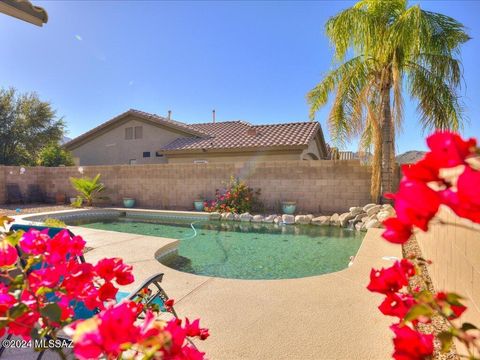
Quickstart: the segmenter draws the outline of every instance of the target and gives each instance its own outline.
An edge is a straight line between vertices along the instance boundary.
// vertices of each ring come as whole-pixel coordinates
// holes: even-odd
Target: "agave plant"
[[[94,199],[102,199],[106,198],[98,195],[106,189],[103,183],[99,182],[101,174],[97,174],[94,178],[85,177],[79,178],[71,177],[70,180],[71,184],[78,193],[78,197],[82,199],[86,206],[92,206]]]

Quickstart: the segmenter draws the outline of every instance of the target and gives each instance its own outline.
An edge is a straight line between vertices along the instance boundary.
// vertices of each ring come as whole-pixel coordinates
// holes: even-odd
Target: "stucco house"
[[[196,124],[187,124],[154,114],[131,109],[123,113],[66,143],[64,147],[71,152],[79,165],[147,164],[154,163],[199,163],[210,162],[290,160],[311,160],[326,159],[327,151],[321,127],[318,122],[300,122],[280,124],[254,125],[244,121],[231,121]]]

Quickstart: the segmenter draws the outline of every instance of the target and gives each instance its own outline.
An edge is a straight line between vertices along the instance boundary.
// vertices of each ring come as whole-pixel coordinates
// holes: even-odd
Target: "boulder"
[[[282,217],[283,216],[277,216],[275,217],[273,222],[276,224],[281,224],[283,222]]]
[[[235,215],[237,214],[229,213],[231,212],[227,213],[226,214],[224,219],[228,221],[232,221],[235,220]]]
[[[354,218],[356,216],[350,215],[352,214],[348,212],[340,215],[338,220],[340,225],[340,226],[345,227],[348,225],[349,221],[350,220]]]
[[[225,212],[226,213],[221,213],[221,220],[227,220],[227,217],[229,213]]]
[[[362,213],[364,213],[364,212],[363,208],[359,207],[351,207],[349,210],[349,211],[352,216],[356,216]]]
[[[292,215],[287,214],[283,214],[282,217],[282,222],[287,225],[290,225],[295,223],[295,217]]]
[[[381,209],[381,205],[375,205],[371,207],[370,207],[366,212],[368,216],[371,216],[377,214]]]
[[[240,216],[240,221],[245,222],[250,222],[252,220],[253,216],[247,212],[248,213],[242,213]]]
[[[371,203],[369,204],[368,204],[363,207],[363,211],[367,212],[368,210],[369,209],[374,206],[376,206],[376,205],[375,203]]]
[[[273,223],[275,219],[278,216],[274,215],[270,215],[266,217],[263,220],[263,222],[268,223]]]
[[[316,225],[326,225],[326,226],[330,225],[330,216],[318,216],[320,217],[313,218],[311,222],[311,224]]]
[[[383,204],[382,206],[382,210],[385,210],[391,212],[395,212],[395,211],[392,205],[390,204]]]
[[[313,217],[313,215],[311,219],[308,215],[299,215],[295,216],[295,223],[298,224],[310,224],[311,221]]]
[[[375,228],[379,228],[383,226],[382,225],[379,221],[375,219],[372,219],[365,223],[365,229]]]
[[[253,222],[257,222],[255,223],[262,222],[263,222],[264,218],[264,216],[260,215],[254,215],[252,219],[250,220]]]
[[[334,213],[330,218],[330,224],[333,225],[338,226],[339,224],[339,215],[338,213]]]
[[[355,229],[358,231],[362,230],[361,229],[364,224],[365,223],[359,222],[355,224]]]
[[[220,220],[222,215],[220,213],[216,212],[213,212],[209,214],[209,220]]]
[[[240,214],[234,213],[236,214],[232,214],[234,215],[233,220],[236,221],[240,221]]]
[[[388,211],[382,210],[376,216],[379,222],[382,222],[391,217],[395,215],[393,214]]]

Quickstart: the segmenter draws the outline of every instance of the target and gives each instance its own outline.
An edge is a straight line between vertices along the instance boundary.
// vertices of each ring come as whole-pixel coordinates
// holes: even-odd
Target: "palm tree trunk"
[[[381,115],[380,120],[382,136],[382,148],[381,191],[382,195],[393,191],[393,161],[392,161],[394,149],[393,148],[393,139],[394,135],[392,127],[392,119],[390,99],[390,85],[383,87],[381,91]],[[380,197],[379,201],[383,201],[382,197]]]

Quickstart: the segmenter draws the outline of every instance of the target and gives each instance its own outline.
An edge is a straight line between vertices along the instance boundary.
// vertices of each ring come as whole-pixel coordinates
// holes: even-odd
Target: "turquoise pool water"
[[[334,272],[346,268],[350,257],[356,254],[365,234],[350,230],[334,227],[304,226],[279,226],[271,224],[263,224],[213,221],[197,221],[192,224],[192,220],[151,219],[130,219],[121,217],[115,220],[94,222],[80,225],[89,228],[180,239],[178,254],[160,260],[165,265],[178,270],[195,274],[228,278],[249,279],[276,279],[297,278]]]

